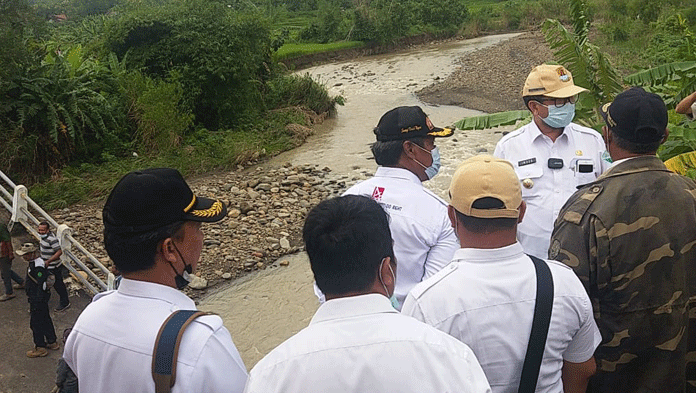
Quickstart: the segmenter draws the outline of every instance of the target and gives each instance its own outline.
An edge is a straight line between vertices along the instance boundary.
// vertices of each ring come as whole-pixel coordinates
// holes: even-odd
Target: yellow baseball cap
[[[482,218],[519,218],[519,209],[522,199],[519,180],[511,163],[505,160],[489,155],[478,155],[465,160],[457,169],[454,174],[449,188],[450,204],[459,212],[467,216]],[[472,207],[475,201],[487,197],[499,199],[505,207],[496,209],[479,209]]]
[[[575,85],[571,73],[561,65],[551,65],[544,64],[535,67],[530,73],[525,81],[522,96],[545,96],[555,98],[567,98],[589,90]]]

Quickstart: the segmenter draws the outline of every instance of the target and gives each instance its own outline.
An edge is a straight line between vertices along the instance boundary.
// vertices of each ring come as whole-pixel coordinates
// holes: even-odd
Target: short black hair
[[[157,252],[157,248],[160,242],[170,237],[180,239],[183,235],[183,227],[186,221],[179,221],[151,231],[143,232],[121,232],[108,229],[106,225],[104,229],[104,243],[107,253],[114,263],[119,272],[124,273],[134,272],[148,269],[155,265],[155,256]]]
[[[523,99],[526,108],[529,110],[529,102],[534,101],[538,102],[543,104],[543,101],[550,98],[540,95],[534,95],[532,96],[524,96]]]
[[[326,294],[337,295],[368,290],[377,278],[380,264],[385,257],[390,257],[394,260],[393,245],[388,215],[377,202],[364,196],[354,195],[347,195],[325,200],[314,207],[308,214],[303,227],[303,238],[317,286]]]
[[[465,215],[460,212],[455,210],[457,219],[460,224],[469,231],[475,233],[480,234],[496,232],[502,230],[506,230],[514,228],[518,219],[514,218],[482,218]],[[503,202],[496,198],[490,197],[485,197],[476,200],[472,205],[473,208],[480,209],[500,209],[505,207]]]
[[[42,221],[37,225],[40,226],[45,226],[50,230],[51,227],[50,226],[48,222],[46,221]]]
[[[613,141],[617,146],[623,150],[636,154],[652,154],[656,153],[662,141],[658,141],[650,143],[638,143],[630,141],[618,135],[618,133],[612,131]]]
[[[371,150],[377,164],[381,166],[395,166],[397,165],[403,151],[403,141],[408,140],[422,147],[424,146],[425,138],[423,137],[415,137],[402,140],[388,141],[376,141],[371,146]]]

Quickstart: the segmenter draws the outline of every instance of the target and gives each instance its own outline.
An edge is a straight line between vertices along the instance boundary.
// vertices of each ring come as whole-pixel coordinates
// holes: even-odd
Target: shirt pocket
[[[543,172],[543,168],[541,164],[537,162],[537,163],[530,164],[514,168],[520,181],[520,185],[522,192],[522,199],[528,199],[540,197],[540,183]]]
[[[596,161],[589,158],[584,157],[580,157],[574,164],[579,167],[573,169],[573,174],[575,181],[576,186],[581,186],[589,183],[594,181],[597,177],[596,173],[600,167]],[[591,169],[589,172],[587,166],[591,164]]]

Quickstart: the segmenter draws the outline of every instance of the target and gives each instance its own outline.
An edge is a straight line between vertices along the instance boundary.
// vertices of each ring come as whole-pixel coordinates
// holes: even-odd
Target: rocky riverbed
[[[245,168],[240,166],[234,171],[215,173],[188,180],[194,191],[198,195],[222,199],[229,207],[228,218],[218,223],[204,225],[205,240],[195,282],[186,290],[191,297],[199,298],[219,284],[239,277],[255,270],[281,268],[289,262],[280,257],[302,250],[301,229],[304,218],[310,208],[326,198],[339,195],[349,186],[372,175],[367,170],[345,174],[335,173],[332,168],[313,165],[292,165],[288,163],[279,167],[266,166],[262,163],[248,162]],[[522,109],[520,93],[525,78],[532,67],[552,59],[551,54],[539,32],[528,32],[493,46],[472,52],[460,60],[460,66],[448,77],[417,92],[418,97],[425,102],[438,105],[456,105],[488,112],[517,109]],[[73,228],[76,237],[107,267],[111,264],[102,244],[101,204],[69,207],[52,213],[56,220]]]
[[[512,110],[521,110],[525,109],[521,96],[524,81],[533,67],[553,60],[553,56],[540,31],[531,31],[487,48],[477,50],[466,56],[461,58],[458,69],[448,77],[416,92],[419,99],[429,104],[458,106],[490,113]]]
[[[342,194],[347,185],[370,175],[366,173],[351,176],[333,174],[330,168],[311,165],[294,166],[287,164],[279,168],[267,168],[262,165],[230,172],[213,174],[188,181],[195,194],[223,200],[228,206],[229,211],[227,219],[217,223],[205,224],[203,228],[205,235],[204,246],[196,275],[198,277],[186,291],[194,298],[204,295],[207,290],[226,280],[231,280],[254,270],[281,267],[290,262],[278,258],[302,250],[301,231],[304,218],[309,209],[324,199]],[[89,206],[75,206],[52,213],[55,220],[71,227],[75,236],[107,267],[111,264],[102,244],[101,203]]]

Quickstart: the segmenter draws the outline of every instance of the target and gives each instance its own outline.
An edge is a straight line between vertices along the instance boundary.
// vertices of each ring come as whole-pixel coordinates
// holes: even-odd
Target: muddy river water
[[[374,172],[376,166],[369,149],[369,144],[375,140],[372,130],[383,113],[394,107],[404,105],[421,105],[436,126],[447,126],[465,117],[481,114],[481,112],[450,106],[428,106],[419,101],[413,92],[448,76],[456,67],[457,60],[474,50],[481,49],[512,37],[517,34],[506,34],[432,45],[398,53],[318,66],[304,70],[328,87],[332,95],[341,94],[346,100],[345,106],[339,107],[336,116],[324,122],[303,146],[273,158],[266,166],[278,166],[288,162],[296,165],[309,163],[327,167],[340,174]],[[306,254],[302,253],[281,258],[289,262],[288,266],[271,268],[251,274],[200,300],[199,309],[216,312],[222,317],[246,365],[249,369],[273,348],[306,326],[319,305],[312,291],[312,276]],[[458,163],[464,159],[479,153],[492,153],[501,131],[484,130],[480,131],[457,131],[453,137],[436,140],[442,156],[442,167],[439,174],[425,185],[443,197]]]

